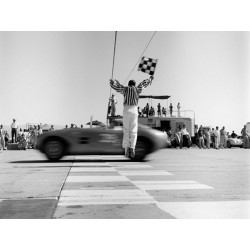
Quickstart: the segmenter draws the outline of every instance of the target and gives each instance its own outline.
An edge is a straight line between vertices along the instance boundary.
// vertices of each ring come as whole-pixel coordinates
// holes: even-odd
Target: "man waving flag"
[[[139,96],[143,89],[149,86],[154,78],[153,76],[150,76],[149,79],[146,79],[136,86],[136,82],[133,80],[129,81],[126,87],[120,84],[118,80],[110,79],[110,86],[116,91],[124,96],[123,109],[123,139],[122,146],[125,150],[125,156],[131,158],[135,158],[135,149],[137,140],[138,122],[138,104]]]
[[[146,57],[142,57],[141,61],[140,62],[138,67],[138,71],[141,71],[150,75],[154,75],[155,70],[157,63],[157,59],[148,58]]]

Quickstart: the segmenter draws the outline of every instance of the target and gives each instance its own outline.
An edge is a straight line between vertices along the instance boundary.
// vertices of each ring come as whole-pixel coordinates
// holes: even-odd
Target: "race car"
[[[57,161],[66,155],[124,155],[124,148],[122,148],[122,143],[123,135],[122,126],[114,126],[114,124],[110,127],[80,128],[73,128],[50,131],[38,136],[37,147],[41,152],[45,154],[50,161]],[[162,132],[143,125],[138,124],[138,134],[134,161],[141,161],[149,154],[167,146],[167,135]],[[117,124],[122,125],[120,120]]]
[[[240,136],[234,138],[233,137],[229,137],[227,141],[227,146],[228,148],[235,147],[243,147],[243,142]]]

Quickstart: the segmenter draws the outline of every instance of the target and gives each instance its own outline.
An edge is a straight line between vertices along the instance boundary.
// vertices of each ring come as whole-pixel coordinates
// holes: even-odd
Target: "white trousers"
[[[0,144],[4,150],[5,147],[5,141],[4,136],[0,136]],[[1,146],[0,148],[1,150]]]
[[[131,148],[135,149],[136,144],[137,140],[138,122],[138,113],[137,106],[132,106],[124,105],[123,114],[123,140],[122,144],[123,148]]]
[[[215,137],[215,148],[218,149],[220,144],[220,138],[219,137]]]

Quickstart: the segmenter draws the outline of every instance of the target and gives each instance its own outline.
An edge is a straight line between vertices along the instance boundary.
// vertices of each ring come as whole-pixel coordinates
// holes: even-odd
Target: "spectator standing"
[[[4,134],[5,148],[7,148],[9,141],[9,135],[7,131],[5,131]]]
[[[43,134],[43,131],[40,125],[38,125],[37,128],[37,134],[39,135]],[[54,129],[53,124],[52,126],[51,124],[51,128],[53,127],[53,129],[52,129],[49,129],[53,131]]]
[[[198,130],[198,125],[194,125],[194,135],[193,144],[196,144],[198,147],[199,143],[199,139]]]
[[[182,128],[181,124],[178,128],[178,130],[175,134],[176,146],[178,147],[179,146],[181,150],[183,144],[182,135],[182,131],[181,133]]]
[[[158,103],[157,108],[157,115],[160,116],[161,116],[161,107],[160,103]]]
[[[180,109],[181,107],[179,102],[178,101],[177,107],[178,113],[178,117],[180,117]]]
[[[212,132],[211,130],[210,134],[212,145],[212,147],[215,148],[215,139],[214,128],[212,128]]]
[[[35,124],[34,127],[34,131],[33,129],[34,137],[34,149],[36,149],[37,140],[38,134],[38,130]]]
[[[5,140],[4,136],[3,125],[0,125],[0,145],[1,145],[0,149],[3,148],[1,149],[6,150],[5,145]]]
[[[204,131],[202,125],[200,125],[200,127],[198,131],[199,141],[199,148],[202,149],[200,148],[205,148],[204,139]]]
[[[182,143],[183,141],[182,145],[184,148],[188,148],[190,147],[189,138],[189,134],[185,126],[185,124],[183,124],[181,131],[182,139]]]
[[[151,105],[149,112],[149,116],[154,116],[155,115],[155,111],[153,107]]]
[[[119,81],[111,79],[110,82],[110,86],[116,91],[124,95],[123,110],[123,140],[122,145],[125,150],[125,157],[135,158],[135,149],[137,140],[138,122],[138,111],[137,109],[139,96],[143,89],[147,87],[148,85],[152,83],[153,77],[154,76],[150,76],[150,78],[142,82],[137,86],[135,80],[130,80],[127,87],[120,84]]]
[[[48,130],[53,131],[54,131],[54,125],[51,125],[51,128]],[[41,128],[40,125],[38,125],[39,129]]]
[[[219,149],[220,139],[220,133],[219,128],[220,127],[216,126],[216,130],[214,131],[215,143],[215,149]]]
[[[111,112],[111,116],[115,116],[116,114],[116,109],[117,99],[116,99],[114,94],[113,93],[110,99]]]
[[[35,136],[34,131],[34,127],[32,126],[30,126],[28,131],[27,132],[28,144],[28,148],[34,148]]]
[[[17,142],[17,135],[18,125],[15,119],[13,119],[13,121],[11,125],[11,129],[12,143]],[[15,136],[15,140],[14,142],[14,138]]]
[[[243,138],[243,147],[246,148],[244,149],[249,148],[249,131],[247,131],[246,126],[245,124],[242,130],[241,129],[241,134]]]
[[[206,141],[205,146],[206,144],[206,148],[210,149],[211,139],[210,128],[206,128],[204,131]]]
[[[173,107],[172,103],[170,103],[169,109],[170,113],[171,118],[172,117]]]
[[[108,107],[107,115],[110,115],[111,113],[111,98],[109,98]]]
[[[27,142],[29,141],[29,134],[28,130],[24,129],[23,132],[24,137]]]
[[[227,144],[226,133],[224,125],[220,131],[220,147],[222,148],[226,148],[227,146]]]
[[[166,118],[166,108],[164,107],[162,107],[162,116],[163,114]]]
[[[149,115],[149,104],[147,103],[145,107],[146,114],[147,118]]]
[[[23,134],[23,132],[21,128],[20,129],[17,136],[17,139],[18,143],[21,138]]]

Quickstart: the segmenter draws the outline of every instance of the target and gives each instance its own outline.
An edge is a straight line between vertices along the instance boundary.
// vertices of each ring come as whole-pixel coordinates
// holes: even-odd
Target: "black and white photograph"
[[[160,236],[166,224],[173,225],[174,231],[178,231],[178,221],[193,223],[198,221],[211,222],[245,221],[250,218],[250,103],[249,99],[250,33],[247,29],[226,28],[210,29],[157,28],[150,25],[140,29],[115,25],[103,29],[93,26],[89,29],[76,26],[43,26],[42,30],[35,26],[14,28],[8,26],[0,28],[0,88],[1,98],[0,127],[0,220],[9,226],[21,222],[38,227],[46,221],[45,230],[57,221],[67,230],[73,225],[91,228],[95,225],[105,228],[109,223],[133,223],[121,231],[125,235],[133,226],[150,227],[151,232],[155,222],[161,224]],[[133,21],[134,10],[127,14],[128,23]],[[140,20],[151,18],[144,13],[138,13]],[[114,23],[118,13],[108,13]],[[190,224],[184,226],[187,231]]]

